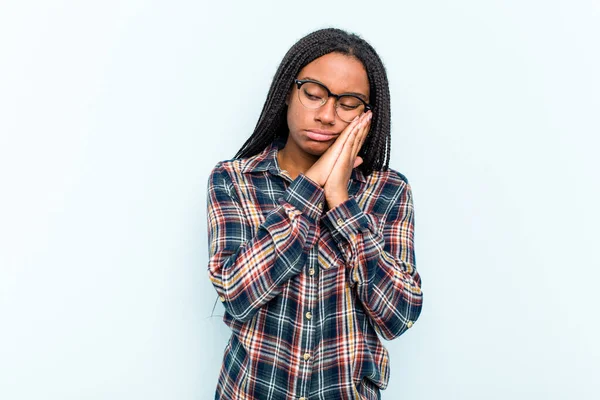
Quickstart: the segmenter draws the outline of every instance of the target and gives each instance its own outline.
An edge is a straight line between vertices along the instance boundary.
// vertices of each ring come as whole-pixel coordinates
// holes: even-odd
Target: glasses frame
[[[297,89],[300,90],[301,86],[306,83],[313,83],[318,85],[324,88],[328,94],[328,98],[333,97],[336,99],[335,104],[336,115],[341,119],[346,122],[352,122],[343,120],[339,115],[337,111],[339,105],[339,101],[340,97],[345,96],[349,96],[357,99],[363,103],[364,107],[363,113],[372,110],[372,106],[368,103],[358,96],[353,94],[336,94],[331,92],[327,86],[320,82],[310,79],[304,79],[302,80],[298,79],[294,79],[294,83],[297,85]],[[318,107],[312,110],[318,109],[327,103],[328,99]],[[306,106],[300,101],[303,106],[308,109],[313,109]],[[300,96],[300,93],[297,94]]]

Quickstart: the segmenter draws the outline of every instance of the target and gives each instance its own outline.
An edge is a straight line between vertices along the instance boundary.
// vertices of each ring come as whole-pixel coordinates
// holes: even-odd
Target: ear
[[[285,101],[286,106],[290,106],[289,105],[291,94],[291,90],[287,95]]]

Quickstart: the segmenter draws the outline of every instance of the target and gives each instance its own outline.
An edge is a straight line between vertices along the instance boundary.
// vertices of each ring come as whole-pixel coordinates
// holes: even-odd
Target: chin
[[[303,150],[307,153],[316,156],[320,156],[330,147],[332,143],[326,142],[321,142],[309,140],[308,140],[304,143]]]

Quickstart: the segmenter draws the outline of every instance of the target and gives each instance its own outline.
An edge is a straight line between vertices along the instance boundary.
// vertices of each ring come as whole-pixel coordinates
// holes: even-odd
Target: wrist
[[[317,177],[312,174],[309,172],[305,173],[304,172],[304,176],[313,182],[321,187],[323,187],[324,186]]]
[[[328,208],[332,209],[336,207],[349,199],[349,198],[348,194],[344,195],[329,197],[325,200],[327,200]]]

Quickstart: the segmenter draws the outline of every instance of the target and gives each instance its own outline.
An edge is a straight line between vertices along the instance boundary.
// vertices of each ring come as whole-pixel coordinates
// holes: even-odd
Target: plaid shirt
[[[288,173],[280,169],[276,155],[283,142],[277,140],[256,156],[219,162],[211,172],[208,182],[207,205],[209,240],[209,277],[225,308],[223,320],[233,331],[226,348],[214,399],[249,399],[264,400],[287,399],[380,399],[380,389],[386,389],[389,378],[389,355],[377,334],[388,340],[398,337],[411,327],[420,315],[422,304],[421,278],[415,268],[414,238],[414,216],[411,190],[406,177],[390,168],[387,172],[375,171],[367,177],[355,168],[348,185],[350,198],[331,210],[325,210],[324,189],[302,174],[292,181]]]

